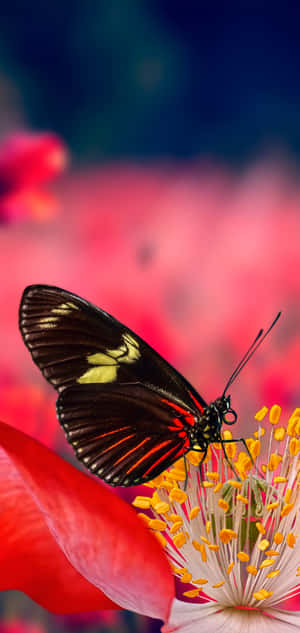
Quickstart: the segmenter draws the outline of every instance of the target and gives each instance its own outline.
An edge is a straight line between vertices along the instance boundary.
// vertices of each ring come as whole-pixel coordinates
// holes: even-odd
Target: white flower
[[[186,476],[183,458],[148,485],[156,490],[151,497],[137,497],[133,504],[140,508],[151,508],[154,519],[143,513],[139,514],[155,533],[164,547],[175,575],[185,586],[182,596],[189,600],[174,600],[169,623],[162,629],[165,633],[178,628],[188,633],[227,630],[231,633],[265,631],[288,632],[300,628],[300,613],[280,609],[280,603],[300,591],[297,586],[300,579],[300,483],[300,409],[296,409],[288,421],[287,428],[279,425],[281,409],[275,404],[269,414],[270,425],[262,426],[268,408],[264,407],[255,415],[259,425],[252,438],[246,440],[253,462],[245,450],[238,452],[236,443],[226,443],[226,454],[240,476],[239,481],[224,456],[221,445],[213,444],[202,466],[202,480],[199,471],[200,454],[192,451],[187,454],[188,472],[187,486],[184,491]],[[223,439],[233,439],[229,431],[223,431]]]

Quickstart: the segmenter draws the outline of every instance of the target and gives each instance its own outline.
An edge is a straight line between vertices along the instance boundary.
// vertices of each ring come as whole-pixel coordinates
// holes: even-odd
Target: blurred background
[[[300,190],[299,171],[300,149],[299,29],[300,7],[290,5],[284,12],[281,5],[250,2],[210,3],[188,0],[87,0],[83,2],[8,2],[0,18],[0,253],[1,309],[0,418],[31,434],[72,460],[55,417],[55,396],[33,364],[18,331],[18,306],[24,286],[33,283],[55,284],[84,296],[127,324],[178,368],[209,402],[223,391],[226,381],[261,326],[266,327],[280,309],[284,312],[277,326],[231,389],[232,401],[240,416],[234,435],[250,434],[255,411],[263,405],[281,404],[286,416],[299,404],[300,304]],[[53,617],[21,594],[10,592],[1,596],[1,633],[144,631],[159,631],[159,623],[127,613],[96,613],[73,617]]]

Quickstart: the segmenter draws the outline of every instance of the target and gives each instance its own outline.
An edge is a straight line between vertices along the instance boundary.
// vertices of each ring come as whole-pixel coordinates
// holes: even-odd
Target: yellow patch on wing
[[[51,314],[58,315],[58,316],[51,316],[45,317],[40,319],[39,326],[43,329],[54,328],[59,320],[59,316],[63,316],[71,313],[73,309],[77,310],[79,309],[76,305],[71,302],[66,302],[55,308],[51,309]]]
[[[85,372],[77,381],[79,384],[98,383],[106,383],[113,382],[117,376],[117,370],[121,363],[129,364],[133,363],[140,358],[139,343],[129,334],[127,333],[122,335],[123,341],[124,341],[117,349],[106,350],[106,352],[98,352],[87,357],[87,362],[90,364],[95,366]]]

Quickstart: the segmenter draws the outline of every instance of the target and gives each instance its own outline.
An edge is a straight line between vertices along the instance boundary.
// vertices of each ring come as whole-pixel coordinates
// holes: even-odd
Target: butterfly
[[[225,441],[221,434],[222,424],[235,424],[238,415],[231,407],[230,395],[226,395],[227,390],[279,318],[280,312],[265,333],[261,330],[229,379],[221,396],[209,405],[187,380],[141,338],[106,312],[73,293],[50,285],[30,285],[24,291],[19,310],[19,326],[25,344],[29,350],[33,360],[49,383],[58,391],[57,410],[58,419],[78,459],[93,473],[111,485],[124,486],[139,485],[153,479],[192,449],[202,452],[204,460],[210,443],[221,442],[226,457]]]

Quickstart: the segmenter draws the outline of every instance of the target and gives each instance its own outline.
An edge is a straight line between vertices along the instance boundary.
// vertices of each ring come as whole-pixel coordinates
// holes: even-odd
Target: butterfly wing
[[[125,383],[119,384],[110,383],[100,388],[96,384],[76,385],[62,391],[58,399],[57,406],[58,418],[65,431],[67,439],[74,449],[79,460],[96,475],[112,485],[126,486],[142,484],[155,477],[190,449],[187,431],[188,425],[195,422],[190,413],[166,398],[165,395],[145,385]]]
[[[56,287],[43,285],[35,285],[25,288],[21,302],[19,316],[19,325],[24,341],[30,352],[34,361],[47,379],[59,392],[72,385],[96,384],[104,386],[109,384],[134,382],[145,383],[170,394],[192,410],[202,410],[206,405],[205,401],[183,377],[144,341],[130,330],[107,313],[74,294]]]

